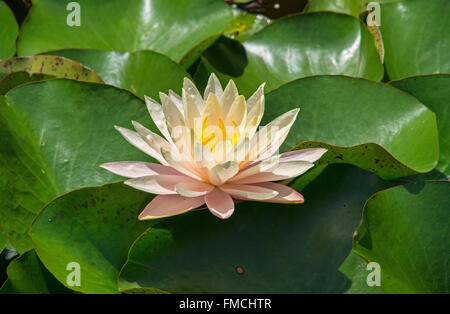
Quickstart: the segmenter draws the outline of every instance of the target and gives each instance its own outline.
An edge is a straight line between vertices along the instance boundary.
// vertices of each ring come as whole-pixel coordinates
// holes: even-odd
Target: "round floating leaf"
[[[106,83],[126,89],[132,92],[141,98],[145,95],[149,96],[155,99],[159,99],[158,92],[166,92],[172,88],[176,93],[181,93],[183,78],[190,76],[183,68],[167,57],[156,52],[150,51],[141,51],[124,53],[98,50],[61,50],[59,51],[49,52],[49,54],[61,56],[75,60],[88,67],[96,71]]]
[[[391,293],[440,293],[445,294],[449,292],[448,274],[450,270],[448,260],[450,250],[448,232],[450,193],[450,181],[426,182],[409,184],[393,188],[377,193],[368,200],[363,211],[363,220],[354,239],[354,251],[370,261],[379,263],[381,272],[381,285],[384,292]]]
[[[343,13],[351,15],[358,18],[360,14],[366,10],[366,0],[311,0],[305,9],[306,12],[312,12],[327,11],[339,13]]]
[[[234,8],[233,13],[234,17],[230,24],[224,33],[224,35],[237,40],[238,41],[243,42],[251,36],[259,31],[271,22],[271,20],[263,15],[259,14],[252,14],[247,12],[240,9]]]
[[[344,293],[349,294],[380,294],[381,290],[377,285],[369,286],[367,283],[367,278],[371,271],[368,271],[367,268],[368,263],[361,257],[352,251],[341,266],[340,265],[339,271],[352,281],[352,286]]]
[[[205,81],[210,72],[217,72],[223,84],[232,77],[243,94],[249,97],[262,82],[266,82],[266,92],[270,91],[285,83],[301,77],[322,74],[343,74],[358,77],[362,77],[377,81],[383,77],[383,68],[374,45],[374,40],[364,24],[357,19],[347,15],[324,12],[301,14],[275,21],[243,43],[244,49],[223,47],[213,45],[204,52],[202,65],[195,76],[200,85],[205,85]],[[225,71],[230,64],[241,65],[240,72],[231,67],[232,71]],[[249,60],[243,64],[240,60]],[[231,48],[234,54],[228,53]]]
[[[18,34],[19,28],[12,11],[10,9],[3,1],[0,1],[0,19],[1,23],[0,32],[0,59],[8,58],[14,55],[16,51],[16,39]]]
[[[32,250],[25,253],[21,256],[10,263],[7,269],[8,278],[0,290],[0,294],[42,294],[55,293],[59,294],[66,293],[71,293],[71,291],[58,282],[55,278],[43,265],[40,261],[34,250]]]
[[[390,79],[395,80],[418,74],[450,73],[450,38],[447,33],[450,28],[450,2],[447,0],[435,0],[431,1],[417,0],[410,0],[384,4],[381,7],[381,23],[380,27],[386,52],[385,63]]]
[[[126,260],[128,251],[133,241],[153,223],[148,221],[144,222],[137,220],[138,215],[151,199],[152,195],[135,190],[126,186],[122,182],[98,187],[91,187],[73,191],[56,199],[44,208],[33,224],[30,233],[36,251],[44,264],[55,276],[59,281],[67,285],[66,279],[69,272],[66,268],[67,264],[74,262],[80,264],[81,276],[81,285],[70,288],[85,293],[118,293],[117,280],[120,269]]]
[[[387,85],[362,79],[339,76],[316,76],[293,81],[266,95],[266,109],[262,124],[266,124],[283,112],[300,107],[300,113],[281,149],[313,147],[326,147],[329,151],[316,164],[322,164],[338,162],[350,163],[362,168],[376,173],[380,176],[387,179],[431,171],[436,166],[438,158],[438,135],[435,115],[415,98],[397,89]]]
[[[6,246],[8,242],[8,240],[6,236],[5,236],[1,230],[0,231],[0,254]]]
[[[31,244],[26,233],[33,218],[45,204],[58,195],[76,188],[111,182],[120,178],[98,167],[102,163],[111,161],[130,160],[148,160],[148,156],[128,144],[114,128],[115,124],[127,127],[131,126],[131,120],[143,121],[148,115],[143,101],[126,91],[107,85],[55,79],[48,81],[23,85],[8,92],[5,97],[0,97],[0,159],[3,166],[0,169],[0,197],[3,201],[3,209],[0,213],[0,226],[16,249],[21,252],[30,248]],[[157,130],[152,122],[149,128]]]
[[[42,80],[52,78],[64,78],[81,81],[103,83],[103,82],[99,75],[90,69],[85,67],[77,62],[58,56],[34,56],[30,57],[16,57],[4,60],[0,60],[0,94],[4,95],[9,90],[16,86],[33,81]]]
[[[429,108],[436,114],[437,122],[439,133],[439,162],[436,169],[446,175],[447,177],[450,176],[450,108],[448,104],[450,97],[450,75],[446,74],[438,74],[434,75],[428,75],[412,77],[397,81],[391,82],[390,84],[407,92],[414,96]]]
[[[119,283],[121,289],[147,287],[177,293],[331,293],[344,292],[351,286],[351,282],[338,269],[351,250],[351,237],[361,218],[361,208],[368,196],[381,187],[382,182],[374,175],[348,165],[331,165],[319,177],[302,191],[306,203],[293,205],[246,202],[239,203],[233,216],[225,221],[217,219],[206,210],[198,211],[161,220],[135,241],[130,251],[128,260],[121,272]]]
[[[221,0],[139,0],[133,1],[111,0],[79,0],[80,25],[71,25],[76,21],[77,7],[66,10],[67,2],[58,0],[41,0],[34,1],[29,16],[22,28],[18,43],[18,55],[30,55],[53,50],[74,48],[95,49],[126,52],[147,49],[151,49],[164,54],[178,62],[193,47],[211,35],[220,33],[226,28],[232,17],[231,8]]]

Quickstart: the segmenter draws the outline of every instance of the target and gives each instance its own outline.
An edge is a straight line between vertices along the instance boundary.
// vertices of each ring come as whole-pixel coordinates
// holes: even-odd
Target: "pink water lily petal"
[[[183,182],[195,182],[187,176],[181,175],[150,175],[152,176],[147,176],[130,179],[124,182],[126,184],[136,189],[137,189],[154,194],[178,194],[175,190],[175,184]]]
[[[238,174],[239,168],[237,162],[232,161],[228,161],[217,165],[210,170],[209,175],[209,176],[211,183],[218,186],[221,185],[236,174],[237,172]]]
[[[213,186],[209,184],[197,181],[198,182],[181,182],[176,184],[175,187],[175,191],[179,194],[186,197],[194,197],[204,195],[210,192],[214,189],[214,186]]]
[[[230,195],[220,189],[216,188],[211,192],[204,197],[209,210],[216,216],[222,219],[226,219],[230,217],[234,211],[234,203]]]
[[[194,197],[184,197],[180,195],[158,195],[146,206],[139,216],[139,220],[159,218],[180,214],[199,207],[205,203],[204,196]]]
[[[254,184],[263,188],[265,188],[270,189],[278,192],[278,195],[271,199],[265,201],[268,202],[292,203],[303,203],[304,201],[302,194],[301,194],[295,190],[285,185],[277,183],[269,182],[263,182],[265,183],[260,183]]]
[[[277,191],[263,187],[255,185],[233,184],[225,184],[220,187],[220,189],[229,194],[235,198],[241,199],[264,200],[273,199],[278,193]]]
[[[284,153],[283,152],[280,156],[280,162],[297,161],[305,161],[314,162],[320,158],[321,158],[324,153],[328,150],[324,148],[309,148],[307,149],[303,149],[291,151]]]
[[[170,167],[159,164],[146,162],[134,161],[122,161],[118,162],[113,162],[105,163],[99,166],[113,173],[124,177],[131,178],[135,178],[139,177],[155,175],[159,174],[172,175],[180,175],[182,174]]]

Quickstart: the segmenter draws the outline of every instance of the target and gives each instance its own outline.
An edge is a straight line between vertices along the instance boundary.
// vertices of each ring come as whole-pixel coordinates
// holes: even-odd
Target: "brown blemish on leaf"
[[[245,274],[245,271],[243,267],[241,266],[236,266],[235,271],[236,269],[237,274],[241,275]]]

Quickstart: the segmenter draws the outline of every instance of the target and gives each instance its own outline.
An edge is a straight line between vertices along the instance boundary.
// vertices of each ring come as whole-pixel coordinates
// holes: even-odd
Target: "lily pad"
[[[69,25],[67,21],[72,22],[75,18],[71,17],[76,13],[75,9],[67,10],[67,2],[56,0],[41,0],[34,1],[27,20],[22,27],[18,43],[18,52],[20,56],[31,55],[53,50],[78,48],[125,52],[147,49],[151,49],[164,54],[176,61],[180,61],[191,48],[210,36],[224,31],[232,17],[231,9],[225,2],[218,0],[207,1],[201,0],[138,0],[134,1],[110,0],[78,0],[80,11],[80,25]]]
[[[43,265],[40,261],[34,250],[30,250],[10,263],[7,270],[8,278],[0,290],[0,294],[44,294],[55,293],[60,294],[67,293],[71,293],[71,291],[58,282],[55,278]]]
[[[436,166],[438,159],[438,134],[435,114],[415,98],[397,89],[387,85],[362,79],[339,76],[317,76],[297,80],[282,86],[266,95],[266,109],[262,124],[266,124],[281,113],[294,108],[300,108],[300,113],[281,149],[313,147],[326,147],[329,151],[319,160],[318,165],[332,163],[349,163],[378,174],[382,178],[388,179],[430,171]]]
[[[379,286],[369,286],[367,283],[367,278],[370,273],[367,269],[368,263],[363,258],[352,251],[341,266],[340,265],[339,271],[343,273],[347,278],[352,281],[352,286],[344,293],[349,294],[381,294],[382,292]]]
[[[445,294],[449,293],[448,274],[450,270],[448,261],[450,248],[448,238],[448,231],[450,192],[450,181],[428,182],[414,183],[396,187],[377,193],[368,200],[363,211],[363,220],[354,239],[354,251],[370,261],[379,263],[381,275],[381,286],[384,292],[391,293],[440,293]]]
[[[305,12],[311,12],[328,11],[348,14],[357,17],[366,10],[366,0],[311,0],[305,9]]]
[[[119,271],[126,260],[128,251],[134,240],[153,223],[148,221],[142,222],[137,219],[139,213],[151,199],[153,195],[132,189],[120,182],[99,187],[93,187],[76,190],[61,196],[53,201],[43,209],[33,224],[30,233],[35,249],[44,265],[53,273],[58,280],[67,286],[66,279],[69,272],[66,268],[67,264],[75,262],[79,264],[81,272],[81,279],[80,286],[69,287],[74,290],[86,293],[118,293],[117,282]]]
[[[450,2],[447,0],[435,0],[431,1],[415,0],[409,0],[400,2],[388,3],[381,5],[381,23],[380,28],[382,35],[386,54],[385,59],[386,69],[391,80],[396,80],[415,75],[423,74],[446,73],[450,73],[450,38],[447,33],[450,28]]]
[[[448,104],[450,97],[450,74],[437,74],[435,75],[424,75],[412,77],[397,81],[390,82],[390,84],[409,93],[418,99],[436,114],[439,136],[439,162],[436,169],[444,174],[448,177],[450,176],[450,109]]]
[[[120,178],[98,167],[100,163],[117,160],[149,160],[148,156],[136,149],[127,149],[129,144],[114,129],[115,124],[127,127],[131,126],[131,120],[146,122],[143,118],[148,116],[143,101],[126,91],[107,85],[55,79],[48,81],[23,85],[8,92],[5,97],[0,97],[0,159],[3,165],[0,170],[0,194],[3,201],[3,209],[0,213],[0,227],[17,250],[23,252],[31,248],[31,243],[26,233],[33,219],[43,206],[55,197],[72,189],[115,181]],[[149,128],[157,130],[153,123],[147,123]]]
[[[0,19],[1,23],[0,32],[0,59],[8,58],[14,55],[16,51],[16,40],[19,30],[18,25],[13,13],[7,5],[2,1],[0,1]]]
[[[60,56],[34,56],[30,57],[15,57],[3,60],[0,60],[0,92],[3,96],[9,90],[16,86],[33,81],[43,80],[53,78],[63,78],[82,81],[91,82],[103,83],[103,81],[97,73],[75,61],[64,58]]]
[[[155,99],[159,99],[158,92],[166,92],[171,89],[180,94],[184,77],[190,77],[190,75],[180,66],[169,58],[157,52],[146,50],[147,51],[128,52],[124,53],[118,52],[95,50],[60,50],[47,53],[54,55],[63,56],[70,59],[75,60],[92,69],[101,76],[104,81],[109,84],[129,90],[141,98],[145,95],[149,96]]]
[[[361,218],[361,208],[368,196],[385,184],[374,175],[349,165],[334,165],[327,167],[319,177],[302,191],[305,198],[305,204],[289,205],[247,202],[239,203],[233,216],[225,222],[202,210],[161,220],[135,241],[130,251],[128,260],[120,273],[120,289],[141,288],[155,288],[175,293],[341,293],[350,288],[352,282],[337,270],[351,250],[352,235]]]
[[[292,80],[313,75],[328,74],[342,74],[379,81],[383,76],[383,67],[374,45],[373,38],[365,26],[356,18],[347,15],[328,12],[318,12],[296,15],[275,21],[251,37],[243,43],[243,49],[233,49],[235,56],[229,54],[229,48],[212,46],[205,51],[202,58],[203,62],[194,78],[201,86],[205,85],[210,72],[216,72],[224,85],[231,77],[244,95],[250,96],[262,82],[267,82],[265,91],[268,92]],[[230,64],[242,64],[240,71],[224,71]],[[237,62],[242,59],[249,61],[247,63]],[[222,66],[216,65],[223,62]]]

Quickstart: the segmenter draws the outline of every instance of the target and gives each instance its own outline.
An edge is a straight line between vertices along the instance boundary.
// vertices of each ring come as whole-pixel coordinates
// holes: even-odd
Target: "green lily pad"
[[[252,14],[237,8],[233,9],[233,13],[234,17],[230,24],[224,33],[224,35],[240,42],[243,42],[253,35],[261,30],[271,22],[271,20],[263,15],[259,14]]]
[[[6,236],[5,236],[1,230],[0,231],[0,254],[6,246],[8,242],[8,240]]]
[[[225,221],[217,219],[205,209],[161,220],[135,241],[130,251],[128,260],[121,272],[119,282],[121,289],[146,287],[176,293],[341,293],[350,288],[352,282],[337,270],[351,250],[352,235],[361,218],[361,208],[368,196],[385,184],[374,175],[349,165],[334,165],[327,167],[319,177],[302,191],[305,198],[305,204],[288,205],[250,202],[243,202],[236,205],[236,210],[232,217]]]
[[[439,136],[439,162],[436,169],[444,174],[448,177],[450,176],[450,109],[448,104],[450,97],[450,74],[437,74],[435,75],[424,75],[408,78],[398,81],[394,81],[390,83],[392,85],[409,93],[418,99],[436,114]]]
[[[363,219],[354,239],[354,251],[372,262],[376,262],[380,265],[381,281],[381,287],[385,293],[438,293],[447,294],[449,290],[448,275],[449,271],[448,254],[450,250],[448,236],[448,231],[450,192],[450,182],[446,181],[439,182],[428,182],[414,183],[396,187],[377,193],[368,200],[363,211]]]
[[[20,56],[40,53],[53,50],[78,48],[125,52],[147,49],[151,49],[164,54],[176,61],[180,61],[191,48],[210,36],[221,32],[225,29],[232,18],[231,8],[221,0],[206,1],[202,0],[137,0],[132,2],[119,0],[81,0],[77,1],[80,7],[80,25],[69,26],[67,20],[71,21],[75,10],[67,11],[67,2],[56,0],[40,0],[34,1],[28,18],[22,27],[18,43],[18,52]]]
[[[26,233],[33,219],[43,206],[55,197],[72,189],[115,181],[120,178],[98,167],[101,163],[118,160],[149,160],[148,156],[128,144],[114,128],[115,124],[131,128],[131,119],[144,122],[149,121],[144,102],[127,91],[107,85],[55,79],[48,81],[24,85],[10,91],[4,97],[0,97],[0,158],[2,165],[0,172],[0,197],[3,201],[3,209],[0,213],[0,226],[10,241],[19,252],[23,252],[31,248],[31,243]],[[153,123],[147,123],[150,129],[157,130]]]
[[[339,13],[343,13],[351,15],[357,17],[366,10],[366,0],[311,0],[305,9],[305,12],[312,12],[327,11]]]
[[[151,194],[141,192],[128,187],[120,182],[99,187],[91,187],[73,191],[58,198],[45,207],[33,223],[30,233],[35,249],[44,265],[53,273],[58,280],[67,286],[66,279],[69,272],[65,269],[67,264],[75,262],[79,264],[81,272],[81,279],[80,286],[69,287],[74,290],[86,293],[118,293],[117,282],[119,271],[126,260],[128,251],[133,241],[154,222],[149,221],[143,222],[138,220],[138,215],[152,198]]]
[[[417,0],[409,0],[400,2],[388,3],[381,5],[381,23],[380,27],[386,52],[385,63],[388,74],[391,80],[396,80],[415,75],[423,74],[446,73],[450,73],[450,38],[447,33],[450,28],[450,21],[447,16],[450,16],[450,2],[447,0],[435,0],[431,1]]]
[[[324,147],[330,150],[315,164],[342,163],[350,163],[375,173],[386,179],[431,171],[436,166],[438,159],[438,134],[435,114],[415,98],[397,89],[387,85],[362,79],[339,76],[318,76],[296,80],[283,86],[266,95],[266,109],[262,124],[266,124],[280,114],[294,108],[300,108],[300,113],[281,149],[286,150],[291,148]]]
[[[180,66],[169,58],[154,51],[142,51],[122,53],[118,52],[95,50],[61,50],[50,52],[49,54],[61,56],[77,61],[98,73],[105,82],[109,84],[129,90],[141,98],[145,95],[149,96],[155,99],[159,99],[158,92],[166,92],[171,89],[180,94],[184,77],[190,77],[190,75]]]
[[[19,30],[18,25],[13,13],[7,5],[2,1],[0,1],[0,19],[1,23],[0,32],[0,59],[8,58],[14,55],[16,51],[16,40]]]
[[[8,278],[0,290],[0,294],[44,294],[55,293],[60,294],[67,293],[71,293],[71,291],[58,282],[55,278],[43,265],[40,261],[34,250],[32,250],[25,253],[21,256],[10,263],[7,269]]]
[[[328,74],[342,74],[379,81],[383,76],[383,67],[374,45],[374,41],[366,26],[357,19],[347,15],[325,12],[296,15],[275,21],[245,41],[241,49],[236,44],[222,47],[214,45],[206,50],[202,58],[203,62],[194,78],[201,87],[205,85],[210,72],[216,72],[223,84],[232,78],[243,94],[249,96],[255,91],[262,82],[267,82],[265,91],[268,92],[292,80],[313,75]],[[235,68],[237,64],[241,65],[238,72]],[[227,67],[234,71],[226,71]]]
[[[352,251],[341,266],[340,265],[339,271],[343,273],[352,283],[351,287],[344,293],[349,294],[381,294],[382,292],[379,286],[369,286],[367,283],[367,278],[370,273],[367,269],[368,263],[363,258]]]

